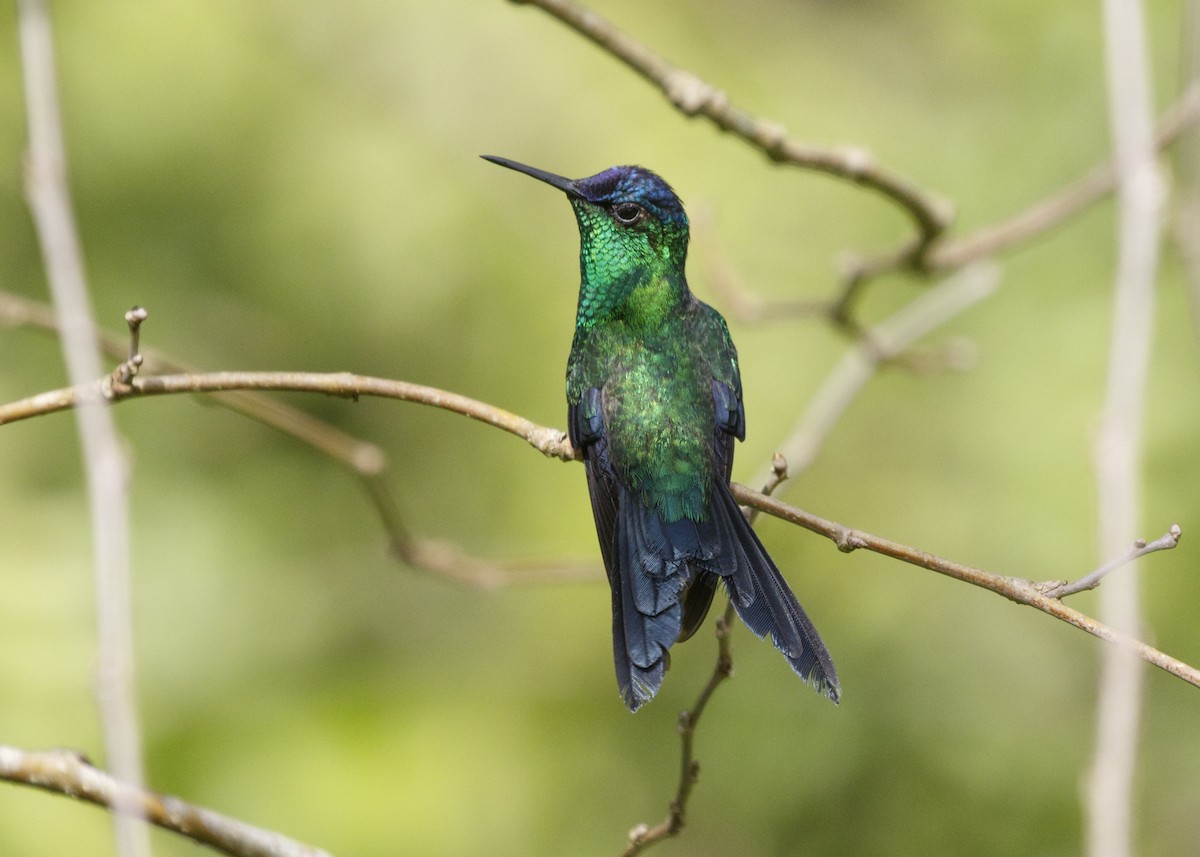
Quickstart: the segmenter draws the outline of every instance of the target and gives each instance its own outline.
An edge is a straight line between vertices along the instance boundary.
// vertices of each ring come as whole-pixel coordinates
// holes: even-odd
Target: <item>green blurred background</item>
[[[662,171],[694,211],[712,211],[714,235],[747,284],[770,298],[828,298],[843,250],[891,248],[908,233],[906,220],[874,194],[810,173],[774,169],[744,145],[676,114],[641,80],[541,12],[503,2],[73,2],[53,5],[73,188],[98,316],[112,330],[133,303],[150,309],[144,342],[208,369],[348,370],[431,384],[489,401],[547,425],[564,426],[563,374],[575,303],[577,231],[562,195],[478,160],[492,152],[574,176],[633,161]],[[611,674],[609,600],[603,581],[474,592],[394,562],[361,487],[340,467],[294,440],[221,409],[174,397],[122,404],[115,413],[131,454],[138,689],[151,785],[343,855],[615,855],[632,825],[660,820],[677,779],[676,717],[706,680],[716,647],[707,633],[678,649],[661,695],[634,718],[622,709]],[[759,530],[835,654],[846,694],[837,709],[802,686],[775,652],[738,628],[735,678],[716,695],[696,742],[703,770],[683,837],[653,853],[700,855],[1068,855],[1080,852],[1079,796],[1092,746],[1099,641],[994,595],[863,552],[842,556],[820,537],[765,519]],[[771,2],[611,3],[595,9],[805,141],[856,145],[958,205],[960,228],[986,224],[1053,190],[1103,157],[1109,147],[1099,3]],[[787,499],[834,519],[1001,573],[1039,578],[1076,577],[1098,564],[1090,448],[1103,395],[1114,259],[1111,203],[1005,258],[1001,290],[934,338],[969,337],[979,356],[971,372],[922,376],[891,370],[869,385]],[[0,744],[77,747],[103,761],[93,697],[94,620],[88,520],[72,416],[58,415],[0,428]],[[547,461],[515,439],[454,415],[400,402],[286,398],[388,452],[394,489],[412,530],[496,559],[598,558],[581,467]],[[1184,545],[1142,564],[1149,639],[1185,661],[1200,662],[1197,559],[1197,349],[1180,262],[1164,256],[1147,426],[1145,535],[1181,523]],[[1193,854],[1200,839],[1200,692],[1158,671],[1147,672],[1136,835],[1143,856]],[[750,428],[734,476],[757,472],[846,346],[822,321],[732,326],[741,352]],[[40,299],[45,282],[20,186],[25,131],[13,3],[0,16],[0,287]],[[98,810],[23,788],[0,786],[0,854],[111,854],[107,817]],[[64,383],[58,344],[42,333],[0,327],[0,400],[16,399]],[[1178,90],[1180,3],[1148,3],[1158,106]],[[863,315],[879,320],[925,287],[897,276],[872,289]],[[692,288],[721,307],[703,265],[705,236],[693,242]],[[157,855],[194,854],[193,844],[156,832]]]

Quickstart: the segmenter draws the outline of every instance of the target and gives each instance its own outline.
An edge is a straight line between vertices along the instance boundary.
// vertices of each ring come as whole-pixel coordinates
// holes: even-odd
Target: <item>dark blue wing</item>
[[[685,529],[675,533],[621,489],[609,458],[608,442],[604,434],[600,389],[591,387],[568,411],[568,432],[573,445],[583,452],[594,519],[612,595],[614,663],[620,692],[628,708],[633,711],[657,694],[669,660],[668,650],[678,637],[681,613],[678,596],[687,579],[687,566],[672,559],[677,554],[672,542],[691,542]]]

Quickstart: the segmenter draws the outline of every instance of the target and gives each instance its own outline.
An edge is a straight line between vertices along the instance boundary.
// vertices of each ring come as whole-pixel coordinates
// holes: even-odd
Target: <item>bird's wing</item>
[[[736,351],[724,320],[714,309],[697,300],[692,311],[692,329],[690,338],[709,367],[715,417],[713,439],[716,478],[728,482],[731,477],[735,443],[745,437],[745,415],[742,399],[740,375]],[[720,578],[715,574],[693,573],[691,584],[683,600],[680,641],[688,639],[701,627],[708,612]]]
[[[603,558],[606,569],[613,569],[614,540],[619,492],[614,472],[609,461],[607,441],[604,436],[600,389],[593,387],[584,391],[578,403],[568,405],[568,432],[572,445],[583,453],[592,508]]]
[[[795,671],[808,683],[836,702],[840,695],[840,686],[832,659],[813,625],[741,511],[727,484],[714,485],[710,518],[720,530],[720,543],[729,547],[728,572],[722,570],[733,604],[745,624],[759,637],[769,636]],[[723,318],[714,310],[698,302],[693,338],[709,357],[715,411],[714,454],[726,484],[730,478],[735,440],[745,439],[745,417],[737,355]],[[712,593],[700,589],[705,582],[715,586],[716,575],[700,575],[684,600],[683,632],[692,633],[704,617]]]
[[[609,457],[609,444],[604,432],[600,389],[592,388],[583,391],[578,403],[568,405],[568,425],[571,442],[583,452],[594,519],[612,595],[614,661],[619,689],[628,709],[635,710],[654,696],[662,682],[667,663],[667,650],[677,637],[680,619],[679,592],[686,582],[685,575],[668,573],[658,552],[671,538],[658,516],[642,507],[621,487]]]

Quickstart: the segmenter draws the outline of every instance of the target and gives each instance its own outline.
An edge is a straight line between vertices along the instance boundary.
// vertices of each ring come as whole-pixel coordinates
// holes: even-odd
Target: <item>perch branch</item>
[[[294,841],[280,834],[254,827],[240,821],[191,804],[179,798],[128,785],[94,766],[80,754],[66,750],[28,751],[9,746],[0,746],[0,780],[34,787],[94,804],[108,809],[115,814],[131,812],[136,817],[233,857],[329,857],[327,852]]]
[[[568,560],[546,561],[498,561],[474,556],[448,542],[415,536],[408,531],[395,496],[388,486],[388,460],[383,450],[373,443],[358,439],[294,406],[257,391],[235,390],[203,396],[200,401],[210,401],[297,439],[338,462],[358,478],[378,513],[392,552],[411,568],[448,578],[459,584],[488,590],[508,585],[600,579],[602,572],[596,564]],[[139,367],[150,373],[188,374],[197,369],[153,349],[142,348],[140,343],[102,331],[95,331],[104,352],[114,359],[132,363],[135,356],[142,358]],[[56,334],[60,332],[54,313],[45,303],[0,290],[0,322],[15,326],[26,326]]]
[[[541,426],[507,411],[465,396],[418,384],[346,373],[266,372],[214,372],[135,377],[126,384],[109,377],[87,384],[50,391],[0,406],[0,425],[73,408],[100,398],[113,404],[131,398],[182,393],[215,393],[239,390],[311,392],[352,399],[368,396],[416,402],[455,412],[498,428],[523,439],[546,456],[566,461],[578,457],[563,431]]]
[[[1059,584],[1059,580],[1049,584],[995,574],[833,522],[759,493],[735,482],[732,487],[735,498],[741,503],[824,536],[834,542],[842,552],[863,549],[909,563],[994,592],[1017,603],[1032,607],[1106,641],[1122,646],[1147,662],[1195,686],[1200,688],[1200,670],[1162,652],[1141,641],[1115,630],[1072,608],[1045,592]]]
[[[533,422],[477,400],[422,385],[349,374],[224,372],[207,374],[135,378],[129,385],[114,385],[110,377],[94,383],[109,390],[113,403],[153,395],[228,391],[234,389],[316,392],[343,397],[376,396],[420,403],[452,411],[502,429],[522,439],[545,456],[564,461],[579,459],[563,432]],[[1123,645],[1148,662],[1200,688],[1200,671],[1135,639],[1115,631],[1045,594],[1046,584],[997,575],[832,522],[735,483],[732,490],[738,502],[827,537],[845,552],[861,548],[905,561],[996,592],[1016,602],[1033,607],[1107,641]],[[75,388],[63,388],[0,406],[0,424],[76,407],[91,391],[81,395]]]

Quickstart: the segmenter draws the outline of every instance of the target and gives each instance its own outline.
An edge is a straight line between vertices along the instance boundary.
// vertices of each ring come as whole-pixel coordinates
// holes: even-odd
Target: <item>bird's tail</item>
[[[703,620],[718,578],[723,580],[740,618],[760,639],[768,634],[792,667],[806,682],[837,703],[841,691],[833,662],[820,637],[756,535],[726,485],[715,485],[706,520],[700,523],[686,518],[666,523],[657,511],[647,509],[623,491],[614,514],[613,540],[605,554],[612,593],[614,658],[620,692],[628,708],[634,712],[657,693],[669,662],[669,648],[679,639],[686,639]]]
[[[630,711],[635,711],[657,693],[669,662],[669,649],[679,636],[682,610],[679,595],[686,588],[690,573],[685,558],[695,555],[700,548],[697,523],[686,520],[666,524],[656,511],[648,510],[622,489],[616,514],[614,542],[608,567],[612,597],[614,658],[621,695]]]
[[[795,672],[810,686],[837,703],[840,697],[840,686],[832,659],[818,633],[742,512],[727,485],[720,484],[714,488],[713,518],[723,529],[721,544],[737,556],[724,556],[720,572],[738,615],[750,630],[762,639],[769,633],[774,644],[785,657]]]

